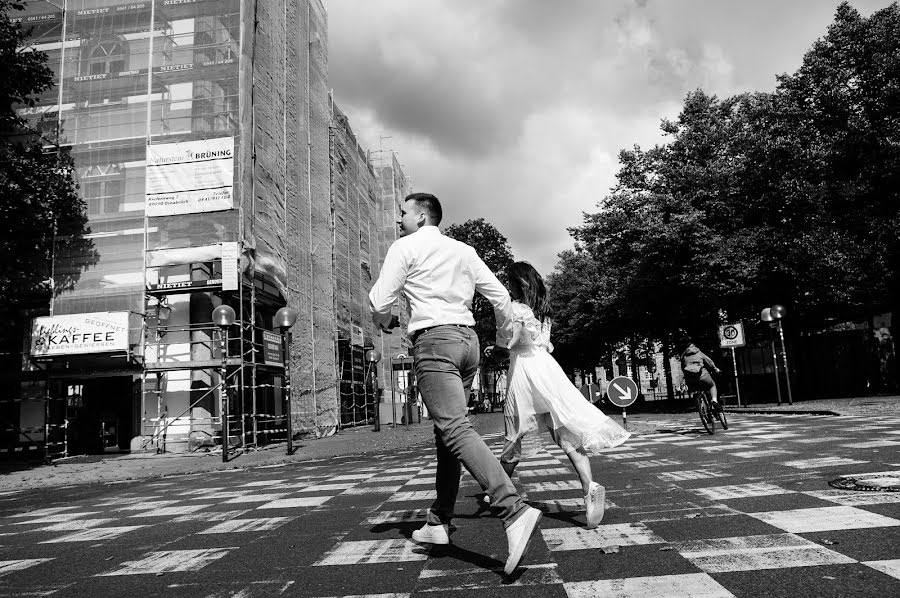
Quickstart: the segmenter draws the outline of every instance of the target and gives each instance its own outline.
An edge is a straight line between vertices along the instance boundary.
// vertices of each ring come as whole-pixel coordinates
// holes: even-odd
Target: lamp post
[[[284,393],[287,441],[287,455],[293,454],[292,433],[291,385],[290,372],[290,354],[291,334],[290,330],[296,322],[298,315],[298,310],[286,306],[281,308],[276,312],[273,323],[275,328],[279,329],[281,336],[282,347],[284,359],[284,377],[285,381],[284,388]]]
[[[788,401],[789,405],[792,405],[792,395],[790,379],[790,374],[787,357],[786,346],[783,331],[782,320],[786,314],[786,310],[783,305],[775,304],[770,309],[770,314],[776,323],[782,349],[782,357],[785,371],[786,385]]]
[[[223,440],[222,457],[223,463],[228,461],[228,449],[230,433],[228,419],[228,398],[226,382],[228,345],[228,328],[235,323],[236,315],[234,309],[227,305],[220,305],[213,310],[212,319],[215,325],[219,327],[221,361],[220,368],[220,408],[222,423],[222,434]]]
[[[370,349],[365,354],[366,361],[369,365],[369,372],[366,378],[366,384],[368,381],[368,377],[375,371],[376,365],[381,359],[381,353],[374,349]],[[374,418],[374,431],[380,431],[380,398],[377,393],[377,373],[376,375],[375,385]]]
[[[770,342],[773,355],[774,372],[776,384],[778,405],[781,406],[782,399],[780,381],[778,371],[778,358],[774,338],[772,335],[772,323],[774,319],[771,314],[771,308],[766,308],[761,311],[760,316],[761,321],[769,323],[770,333]]]

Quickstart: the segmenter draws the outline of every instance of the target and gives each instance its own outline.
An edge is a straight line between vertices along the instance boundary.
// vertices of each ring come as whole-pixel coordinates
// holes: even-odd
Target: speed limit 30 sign
[[[736,323],[720,325],[719,329],[720,347],[724,348],[743,347],[746,343],[742,321]]]

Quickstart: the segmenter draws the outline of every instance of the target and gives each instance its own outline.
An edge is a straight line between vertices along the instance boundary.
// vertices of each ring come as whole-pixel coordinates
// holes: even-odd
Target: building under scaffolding
[[[372,422],[377,387],[362,357],[375,340],[365,307],[365,296],[394,233],[393,215],[407,185],[384,177],[399,170],[395,157],[374,170],[328,93],[327,19],[322,0],[259,2],[236,0],[169,1],[57,0],[29,2],[20,14],[35,49],[48,53],[58,86],[25,114],[31,119],[55,119],[75,162],[80,191],[87,204],[94,257],[54,254],[54,276],[74,279],[70,289],[55,295],[45,314],[37,314],[26,340],[20,391],[4,408],[9,450],[41,446],[51,455],[126,450],[188,451],[230,445],[254,446],[285,439],[289,412],[293,430],[301,435],[328,436],[342,426]],[[290,336],[290,398],[286,397],[282,331],[273,328],[273,314],[286,304],[300,312]],[[220,330],[212,323],[212,310],[221,304],[233,307],[236,324]]]

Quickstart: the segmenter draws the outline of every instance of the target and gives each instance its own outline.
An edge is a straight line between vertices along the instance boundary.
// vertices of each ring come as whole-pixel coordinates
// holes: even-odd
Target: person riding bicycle
[[[680,353],[681,366],[685,381],[690,392],[707,390],[709,393],[714,411],[721,409],[718,399],[717,387],[709,371],[720,375],[721,371],[714,362],[695,345],[687,334],[683,334],[679,338],[676,345]]]

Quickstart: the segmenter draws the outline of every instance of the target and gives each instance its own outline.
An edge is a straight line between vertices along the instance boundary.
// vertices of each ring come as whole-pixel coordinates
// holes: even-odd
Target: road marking
[[[540,529],[541,533],[550,551],[578,550],[593,549],[614,546],[641,545],[665,543],[665,540],[657,535],[643,523],[625,523],[621,524],[602,525],[592,530],[580,528],[562,528]]]
[[[399,522],[420,521],[424,522],[428,509],[420,508],[421,509],[381,511],[371,516],[362,522],[362,525],[378,525],[390,522]]]
[[[278,499],[266,503],[257,507],[257,509],[299,508],[302,507],[312,507],[319,506],[330,500],[334,496],[313,496],[311,497],[303,497],[282,499]]]
[[[116,538],[124,534],[147,526],[141,525],[135,526],[125,526],[101,528],[97,528],[80,531],[57,538],[40,542],[42,544],[58,543],[102,541]]]
[[[276,485],[280,485],[289,481],[285,479],[275,479],[277,480],[259,481],[255,481],[240,485],[240,487],[262,487]]]
[[[435,476],[424,478],[412,478],[402,485],[402,487],[414,486],[433,485],[435,484]]]
[[[635,451],[631,452],[611,453],[604,454],[604,456],[609,459],[620,460],[638,458],[643,458],[656,456],[656,453],[649,451]]]
[[[741,515],[742,513],[725,505],[714,504],[706,506],[693,506],[675,509],[666,509],[642,511],[629,510],[629,515],[633,516],[639,521],[643,523],[648,523],[712,517],[719,517]]]
[[[234,519],[220,523],[206,530],[199,532],[199,534],[218,534],[238,532],[249,532],[270,531],[279,528],[297,517],[272,517],[270,518],[244,519]]]
[[[788,490],[772,484],[762,483],[750,484],[731,485],[707,488],[700,488],[690,489],[691,491],[704,497],[710,500],[721,500],[776,495],[794,493],[794,491]]]
[[[782,465],[798,469],[813,469],[821,467],[832,467],[842,465],[851,465],[869,463],[866,461],[833,456],[827,457],[788,461],[780,463]]]
[[[128,511],[132,511],[153,510],[166,507],[177,504],[182,501],[174,500],[160,500],[156,501],[145,501],[127,505],[121,507],[117,510]]]
[[[116,520],[112,518],[98,518],[96,519],[78,519],[54,524],[44,527],[39,528],[33,531],[49,532],[54,531],[74,531],[90,529]]]
[[[0,561],[0,578],[16,571],[24,570],[42,563],[54,560],[53,558],[36,558],[34,559],[27,559],[5,560]]]
[[[673,543],[676,550],[698,568],[709,573],[817,566],[823,565],[856,563],[855,560],[792,534],[775,534],[754,536],[699,540]]]
[[[568,512],[583,512],[585,508],[584,498],[560,498],[555,499],[530,500],[529,504],[545,512],[553,513]],[[618,506],[607,498],[605,502],[605,507],[607,511]]]
[[[189,500],[196,501],[209,501],[213,500],[216,501],[241,497],[246,496],[252,493],[251,489],[241,491],[221,491],[190,497]]]
[[[734,595],[705,573],[687,574],[600,580],[563,583],[568,598],[595,598],[599,596],[639,598],[734,598]]]
[[[781,455],[791,453],[791,451],[780,449],[764,449],[760,450],[753,450],[738,452],[729,452],[728,455],[738,457],[749,459],[754,459],[762,457]]]
[[[403,538],[392,540],[356,541],[339,543],[323,555],[313,566],[345,565],[393,562],[424,561],[428,558],[427,549]]]
[[[390,486],[361,484],[361,485],[348,489],[341,494],[346,495],[362,495],[378,493],[387,494],[393,494],[399,491],[402,485],[394,485]]]
[[[838,446],[848,448],[862,449],[900,446],[900,441],[892,440],[888,440],[878,440],[865,442],[849,443],[842,444]]]
[[[436,490],[428,490],[426,491],[412,491],[398,492],[388,498],[385,502],[421,501],[434,501],[436,498]]]
[[[375,473],[365,473],[363,474],[351,474],[335,476],[328,478],[329,483],[339,482],[356,481],[360,481],[369,479],[375,476]]]
[[[802,492],[804,494],[846,506],[872,505],[879,504],[890,504],[900,502],[900,492],[881,492],[849,491],[834,489]]]
[[[416,588],[416,595],[427,595],[431,592],[450,592],[462,590],[468,592],[479,589],[490,589],[489,593],[493,594],[497,588],[498,573],[502,570],[499,564],[496,568],[490,569],[483,567],[453,568],[448,569],[424,567],[419,576]],[[508,581],[503,583],[503,587],[514,586],[549,586],[546,588],[562,585],[562,580],[557,572],[558,563],[542,563],[523,566],[527,571],[516,577],[515,581]]]
[[[192,505],[187,505],[164,507],[147,511],[142,511],[136,514],[130,516],[130,518],[168,517],[184,515],[199,511],[206,508],[208,505],[197,504]]]
[[[35,519],[14,522],[13,525],[49,524],[60,523],[90,517],[88,516],[103,514],[99,511],[90,511],[86,512],[75,512],[51,514]]]
[[[222,504],[236,504],[258,502],[269,502],[280,498],[286,495],[286,493],[263,493],[261,494],[250,494],[229,499],[223,502]]]
[[[748,513],[748,515],[791,533],[805,533],[838,530],[900,526],[900,520],[895,519],[853,507],[842,506]]]
[[[65,506],[63,507],[56,507],[40,509],[24,513],[13,514],[8,516],[10,518],[25,518],[23,517],[38,518],[58,514],[63,511],[72,510],[78,508],[74,506]]]
[[[215,511],[199,512],[187,514],[173,518],[171,522],[192,522],[196,521],[209,522],[223,521],[234,518],[249,512],[249,509],[243,509],[241,510]]]
[[[532,467],[553,466],[558,466],[560,462],[556,459],[538,459],[534,460],[525,459],[521,460],[518,470],[528,469]]]
[[[864,561],[863,564],[895,578],[900,579],[900,559],[890,559],[892,560],[870,561]]]
[[[729,477],[730,474],[703,469],[693,470],[670,472],[663,472],[655,475],[660,481],[683,481],[701,479],[712,478]]]
[[[297,492],[313,492],[326,491],[330,492],[337,491],[343,491],[352,488],[358,484],[356,483],[326,483],[311,486],[297,490]]]
[[[650,460],[631,463],[630,466],[640,468],[671,466],[683,465],[683,462],[676,459],[657,459],[655,460]]]
[[[568,490],[576,490],[583,491],[580,482],[573,480],[566,480],[563,481],[531,482],[523,484],[528,492],[548,492]]]
[[[225,556],[237,547],[218,548],[195,550],[180,550],[151,552],[143,559],[135,561],[126,561],[121,568],[110,572],[94,575],[101,576],[136,575],[157,574],[176,572],[192,572],[200,570],[212,562]]]
[[[519,468],[517,471],[520,477],[554,476],[562,475],[567,476],[572,475],[572,471],[564,467],[554,467],[556,468],[534,469]]]

